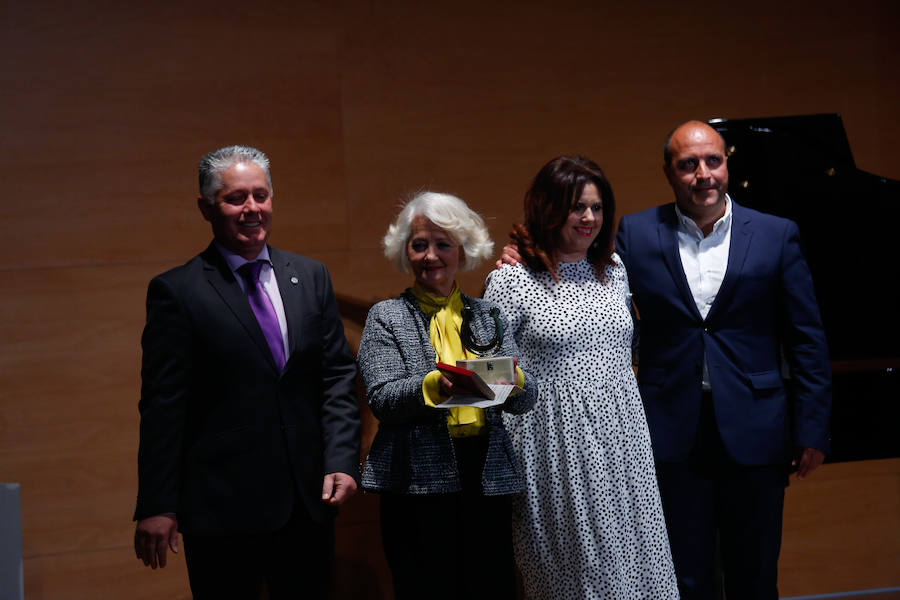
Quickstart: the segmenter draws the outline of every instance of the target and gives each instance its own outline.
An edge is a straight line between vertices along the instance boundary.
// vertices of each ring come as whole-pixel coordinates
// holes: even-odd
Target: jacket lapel
[[[722,310],[721,306],[728,306],[735,292],[746,259],[753,234],[751,214],[732,200],[732,228],[727,269],[719,290],[707,316],[707,321],[711,320]]]
[[[285,370],[296,351],[302,334],[302,320],[304,309],[304,295],[306,291],[312,289],[309,283],[305,278],[305,273],[301,273],[292,262],[290,256],[270,246],[269,254],[273,264],[276,278],[287,322],[289,355],[285,365]]]
[[[239,284],[224,258],[214,245],[210,245],[205,252],[201,255],[204,261],[204,269],[208,281],[224,301],[239,322],[246,331],[273,369],[275,369],[275,363],[270,349],[244,291]]]
[[[673,281],[680,293],[685,304],[691,313],[698,319],[702,318],[698,310],[685,275],[681,260],[677,236],[678,219],[674,209],[674,203],[661,207],[660,220],[658,227],[658,233],[661,252]]]

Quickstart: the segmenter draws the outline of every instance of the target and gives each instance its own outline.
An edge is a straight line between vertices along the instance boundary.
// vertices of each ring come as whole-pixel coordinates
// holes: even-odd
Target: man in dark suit
[[[680,590],[683,599],[714,599],[714,561],[718,534],[727,600],[777,598],[777,563],[780,547],[784,491],[792,463],[801,479],[821,464],[828,447],[828,424],[831,398],[829,358],[810,274],[801,252],[796,224],[742,207],[727,197],[728,170],[724,142],[714,128],[693,120],[678,127],[666,142],[664,172],[675,194],[675,202],[621,218],[616,247],[627,268],[634,302],[640,317],[639,383],[657,462],[657,473]],[[782,364],[788,367],[788,380],[782,379]]]
[[[198,208],[212,227],[214,243],[184,265],[155,277],[149,285],[143,347],[138,494],[134,551],[146,565],[165,567],[167,549],[178,552],[177,533],[182,531],[193,598],[257,598],[264,585],[271,598],[328,597],[334,543],[333,518],[336,508],[356,491],[359,459],[359,419],[355,391],[355,364],[345,339],[327,269],[320,263],[267,246],[272,214],[272,188],[267,156],[253,148],[233,145],[208,154],[200,163]]]

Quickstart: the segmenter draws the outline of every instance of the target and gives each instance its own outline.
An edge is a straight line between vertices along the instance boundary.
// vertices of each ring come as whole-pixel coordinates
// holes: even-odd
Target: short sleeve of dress
[[[524,323],[524,313],[521,301],[521,289],[524,267],[520,265],[511,266],[507,265],[490,273],[487,277],[484,298],[493,302],[500,306],[507,318],[509,329],[515,336]]]
[[[622,288],[624,295],[624,300],[627,306],[633,322],[632,347],[632,361],[634,365],[639,365],[640,333],[640,321],[634,305],[632,301],[632,295],[625,267],[621,259],[615,251],[612,255],[613,264],[609,267],[607,272],[612,280],[616,283],[616,286]]]

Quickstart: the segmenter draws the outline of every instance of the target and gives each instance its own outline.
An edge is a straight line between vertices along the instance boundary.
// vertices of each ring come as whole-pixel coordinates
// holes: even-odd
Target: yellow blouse
[[[460,333],[463,305],[459,289],[455,284],[450,294],[445,297],[434,296],[417,283],[410,290],[425,314],[430,317],[429,328],[430,341],[435,351],[437,361],[455,365],[457,360],[478,358],[477,356],[463,346]],[[448,409],[448,428],[452,437],[466,437],[478,435],[487,423],[483,409],[472,407],[456,407]],[[425,404],[429,406],[435,406],[448,399],[440,394],[440,370],[433,370],[424,378],[422,387]]]

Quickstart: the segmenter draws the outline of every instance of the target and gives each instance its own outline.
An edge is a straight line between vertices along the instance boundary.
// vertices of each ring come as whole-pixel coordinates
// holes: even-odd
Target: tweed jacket
[[[422,386],[424,377],[435,368],[436,358],[429,336],[429,321],[408,289],[399,297],[380,302],[370,309],[362,336],[358,359],[370,407],[380,423],[367,458],[362,477],[362,488],[368,491],[416,494],[457,493],[461,488],[452,440],[448,430],[446,410],[427,406],[424,401]],[[512,397],[501,407],[491,407],[485,410],[489,440],[482,482],[484,495],[499,495],[515,493],[524,489],[521,471],[502,421],[501,410],[519,414],[530,410],[537,397],[537,381],[526,372],[527,366],[519,362],[525,376],[525,392]],[[497,305],[491,302],[462,295],[463,302],[473,308],[475,315],[471,324],[477,343],[486,343],[494,336],[495,326],[489,311]],[[505,334],[496,355],[518,357],[519,353],[513,335]],[[501,312],[501,322],[506,330],[506,320]]]

